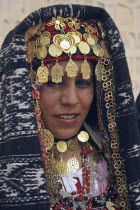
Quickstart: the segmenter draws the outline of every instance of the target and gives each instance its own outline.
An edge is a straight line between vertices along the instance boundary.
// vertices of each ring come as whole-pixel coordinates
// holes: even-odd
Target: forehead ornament
[[[73,59],[73,55],[84,55],[84,61],[81,66],[81,72],[83,79],[89,79],[91,75],[91,70],[88,62],[87,61],[88,56],[92,56],[96,55],[99,58],[104,57],[109,58],[110,56],[107,50],[107,45],[104,39],[105,34],[101,25],[100,21],[96,20],[89,21],[77,20],[76,18],[68,17],[70,18],[65,18],[58,16],[59,17],[54,17],[46,23],[43,23],[38,31],[35,35],[27,44],[27,50],[28,60],[30,64],[34,58],[35,58],[41,61],[41,65],[37,71],[37,78],[39,82],[43,83],[48,81],[49,73],[52,78],[52,81],[57,83],[62,81],[62,78],[64,74],[64,69],[60,65],[58,61],[61,56],[63,57],[65,53],[69,56],[69,60],[66,66],[65,70],[68,77],[76,77],[78,69],[76,64]],[[54,62],[54,57],[56,62],[50,71],[48,69],[44,63],[44,60],[46,63],[48,58],[51,60],[50,56],[52,56]],[[101,75],[99,67],[96,70],[96,74]],[[100,75],[100,77],[99,82],[102,78]],[[99,76],[96,77],[99,78]]]

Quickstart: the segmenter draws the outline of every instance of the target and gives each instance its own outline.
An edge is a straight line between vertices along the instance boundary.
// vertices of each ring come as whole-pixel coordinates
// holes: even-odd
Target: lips
[[[79,115],[79,113],[63,113],[65,114],[61,114],[54,116],[57,117],[58,120],[65,121],[69,121],[74,122],[74,120],[76,120]]]

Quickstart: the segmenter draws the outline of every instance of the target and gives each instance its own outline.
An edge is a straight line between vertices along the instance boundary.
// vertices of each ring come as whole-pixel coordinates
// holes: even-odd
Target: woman
[[[0,201],[1,209],[97,209],[140,209],[139,199],[140,171],[138,167],[139,153],[139,133],[136,119],[130,80],[122,41],[118,31],[111,18],[103,9],[78,5],[58,5],[38,10],[31,14],[8,35],[2,47],[1,56],[2,93],[1,130],[1,170]]]

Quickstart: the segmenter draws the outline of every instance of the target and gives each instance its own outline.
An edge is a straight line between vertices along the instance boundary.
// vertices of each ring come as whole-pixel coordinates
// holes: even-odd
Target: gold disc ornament
[[[78,146],[78,144],[77,139],[70,139],[68,142],[68,149],[71,151],[76,151],[76,149]]]
[[[75,172],[79,170],[79,163],[74,154],[74,157],[68,160],[67,165],[68,166],[67,169],[67,173]]]
[[[42,137],[44,138],[45,142],[46,150],[50,150],[52,147],[54,143],[54,138],[51,132],[47,129],[42,129]]]
[[[44,46],[37,46],[36,51],[35,49],[35,54],[36,58],[40,59],[40,60],[44,59],[47,55],[47,48]]]
[[[88,44],[84,41],[81,41],[78,46],[81,53],[85,55],[89,53],[90,52],[90,48]]]
[[[67,174],[67,163],[64,162],[62,158],[62,157],[61,155],[61,160],[57,163],[56,167],[58,171],[59,176],[63,176]]]
[[[62,153],[66,151],[67,150],[67,146],[66,142],[62,141],[58,141],[60,142],[57,142],[56,146],[58,151]]]
[[[50,44],[49,50],[49,54],[54,57],[58,57],[62,54],[62,50],[58,48],[58,47],[53,44],[51,46]]]
[[[79,141],[83,142],[87,142],[89,139],[89,134],[85,131],[81,131],[78,135],[77,137]]]

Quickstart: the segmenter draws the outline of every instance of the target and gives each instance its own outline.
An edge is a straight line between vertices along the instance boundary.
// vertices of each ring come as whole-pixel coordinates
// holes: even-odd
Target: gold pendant
[[[67,174],[67,165],[63,160],[61,155],[61,160],[57,163],[56,167],[58,171],[58,174],[61,176],[63,176]]]
[[[89,139],[89,134],[85,131],[81,131],[78,135],[77,137],[79,141],[83,142],[87,142]]]
[[[71,77],[76,77],[77,75],[78,68],[75,62],[70,58],[69,62],[67,63],[65,71],[67,72],[67,76],[73,78]]]
[[[100,81],[101,83],[102,79],[102,73],[103,69],[104,69],[102,64],[98,63],[95,68],[95,73],[97,81]]]
[[[66,151],[67,150],[67,146],[66,142],[62,141],[58,141],[60,142],[57,142],[56,146],[58,151],[62,153]]]
[[[82,62],[81,71],[83,79],[89,79],[90,77],[90,75],[91,71],[90,66],[86,59],[85,59],[83,63]]]
[[[43,61],[41,65],[38,69],[37,72],[37,76],[38,80],[40,83],[44,83],[48,82],[49,71],[47,67],[45,65],[44,67]]]
[[[50,150],[52,147],[54,143],[54,138],[51,132],[47,129],[42,129],[42,137],[44,138],[45,142],[46,150]]]
[[[76,151],[76,149],[78,146],[77,140],[75,139],[70,139],[68,142],[68,149],[71,151]]]
[[[110,210],[115,210],[117,208],[113,208],[117,206],[112,202],[111,201],[107,201],[106,204],[107,209]]]
[[[74,153],[74,157],[68,160],[67,164],[68,168],[67,169],[67,173],[75,172],[79,170],[79,163],[75,156],[75,155]]]
[[[63,69],[61,66],[61,64],[60,66],[58,62],[55,62],[57,63],[53,66],[51,71],[52,81],[53,82],[57,83],[62,82],[62,76],[64,76]]]

